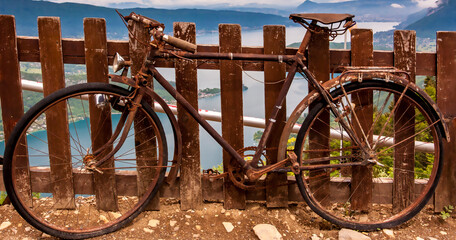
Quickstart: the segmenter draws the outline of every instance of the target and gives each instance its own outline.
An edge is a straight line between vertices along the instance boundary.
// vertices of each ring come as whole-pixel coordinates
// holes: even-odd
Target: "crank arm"
[[[280,161],[276,163],[263,168],[257,169],[251,169],[247,170],[246,174],[248,178],[251,182],[255,181],[260,178],[263,174],[265,174],[274,170],[283,167],[289,160],[290,162],[290,158],[286,158],[286,159]]]

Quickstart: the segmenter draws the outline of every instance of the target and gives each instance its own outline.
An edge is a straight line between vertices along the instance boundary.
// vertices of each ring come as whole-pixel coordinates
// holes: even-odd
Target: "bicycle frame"
[[[284,166],[288,161],[292,162],[294,170],[298,170],[299,166],[293,156],[289,156],[285,159],[281,159],[276,163],[263,167],[258,167],[260,159],[271,133],[282,104],[287,94],[297,72],[301,72],[312,86],[319,91],[321,95],[328,103],[336,116],[340,115],[333,103],[329,94],[321,85],[307,68],[304,63],[306,60],[303,53],[309,44],[312,32],[307,31],[298,50],[296,55],[272,55],[256,54],[234,53],[191,53],[187,52],[166,50],[158,51],[154,48],[149,51],[147,58],[140,71],[135,77],[135,81],[129,81],[125,80],[123,81],[135,89],[135,95],[132,99],[134,103],[139,103],[144,94],[152,95],[153,90],[147,86],[152,77],[156,79],[158,83],[162,85],[166,91],[170,93],[176,100],[219,144],[225,150],[246,170],[246,174],[250,181],[254,181],[266,173],[272,171]],[[230,60],[272,61],[289,63],[291,65],[278,96],[276,99],[274,108],[268,118],[265,129],[257,147],[252,161],[245,161],[241,155],[217,132],[179,92],[160,74],[153,64],[155,58],[178,58],[191,59]],[[132,123],[137,108],[133,106],[123,128],[128,130]],[[359,145],[361,142],[353,131],[342,120],[341,124],[346,126],[348,135]],[[99,166],[108,159],[113,156],[120,146],[116,146],[115,149],[100,160],[96,162],[95,167]],[[127,134],[123,133],[118,145],[121,145],[123,139]]]

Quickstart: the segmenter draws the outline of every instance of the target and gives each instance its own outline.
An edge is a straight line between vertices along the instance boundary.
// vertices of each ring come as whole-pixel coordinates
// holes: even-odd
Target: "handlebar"
[[[154,34],[154,38],[167,43],[177,48],[190,52],[195,53],[197,49],[197,45],[194,44],[184,40],[171,36],[164,34],[163,35],[164,24],[161,23],[153,19],[132,12],[129,16],[124,17],[125,20],[132,20],[145,24],[147,28],[155,29]]]
[[[197,49],[197,45],[194,44],[184,40],[171,36],[167,35],[163,35],[162,40],[173,46],[186,51],[190,52],[195,53]]]

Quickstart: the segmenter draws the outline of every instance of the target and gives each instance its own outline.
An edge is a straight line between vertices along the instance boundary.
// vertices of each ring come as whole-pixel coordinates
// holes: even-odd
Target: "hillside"
[[[4,14],[15,15],[18,35],[37,36],[37,16],[57,16],[61,18],[62,32],[63,37],[83,37],[83,18],[91,17],[106,18],[107,24],[108,38],[122,39],[127,37],[127,32],[124,25],[116,13],[113,8],[101,7],[83,4],[67,3],[55,3],[43,1],[21,0],[9,1],[11,0],[0,0],[0,14]],[[172,32],[172,22],[182,21],[185,22],[195,22],[197,27],[197,31],[217,31],[219,23],[234,23],[239,24],[245,29],[261,29],[263,25],[272,24],[291,25],[292,23],[288,18],[276,15],[259,13],[224,10],[182,9],[169,10],[165,9],[147,8],[133,8],[131,9],[120,9],[121,13],[127,15],[132,11],[155,19],[164,23],[167,27],[166,32]]]
[[[446,0],[437,8],[431,11],[428,15],[413,23],[404,28],[406,29],[415,30],[418,37],[429,38],[436,38],[436,31],[456,31],[456,0]]]
[[[334,3],[317,3],[310,0],[307,0],[301,4],[296,9],[301,12],[311,12],[344,13],[348,13],[356,15],[356,21],[402,21],[406,19],[407,15],[417,12],[421,10],[415,2],[411,0],[403,0],[399,1],[395,0],[357,0]]]

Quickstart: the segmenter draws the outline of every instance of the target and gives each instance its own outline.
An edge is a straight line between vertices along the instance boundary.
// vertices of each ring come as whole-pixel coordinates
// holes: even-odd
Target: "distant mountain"
[[[360,21],[397,21],[399,22],[405,20],[408,15],[419,11],[422,9],[417,5],[416,1],[408,0],[357,0],[334,3],[317,3],[310,0],[307,0],[297,7],[297,11],[301,12],[318,13],[316,12],[327,13],[348,13],[356,15],[355,20]]]
[[[427,16],[424,17],[405,27],[405,29],[415,30],[417,32],[417,36],[425,38],[436,38],[436,31],[456,31],[456,0],[443,0],[439,7],[430,11]]]
[[[89,17],[106,18],[108,37],[112,39],[122,39],[127,37],[127,30],[119,17],[113,8],[101,7],[86,4],[66,3],[56,3],[44,1],[20,0],[11,1],[9,0],[0,0],[0,14],[4,14],[15,15],[18,35],[37,36],[37,16],[57,16],[61,18],[62,33],[63,37],[77,37],[79,38],[83,36],[83,18]],[[195,22],[197,31],[217,31],[219,23],[234,23],[239,24],[245,29],[260,29],[264,25],[272,24],[291,25],[292,23],[288,18],[271,14],[222,10],[188,9],[174,9],[174,10],[150,8],[133,8],[131,9],[121,9],[120,12],[126,15],[133,11],[139,14],[147,16],[157,20],[165,24],[167,32],[172,32],[172,23],[177,21],[188,22]]]

